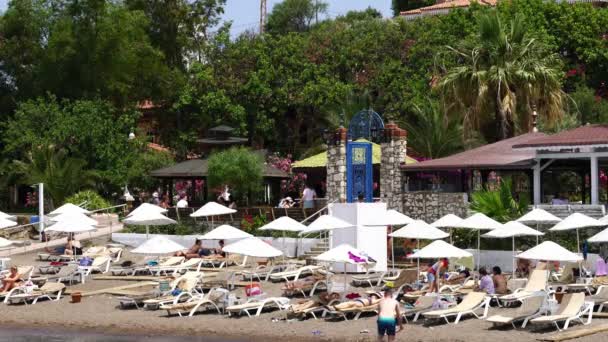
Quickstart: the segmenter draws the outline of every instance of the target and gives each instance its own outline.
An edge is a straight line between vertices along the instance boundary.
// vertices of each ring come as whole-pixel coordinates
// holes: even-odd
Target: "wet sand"
[[[35,305],[5,305],[0,311],[0,341],[37,341],[37,334],[54,341],[126,341],[137,340],[143,337],[156,338],[150,340],[211,341],[267,341],[271,340],[292,341],[375,341],[375,317],[367,316],[355,321],[330,321],[309,319],[304,321],[287,321],[283,312],[267,312],[256,318],[223,316],[211,312],[189,317],[167,316],[166,311],[121,310],[115,297],[106,294],[82,298],[82,303],[72,304],[67,296],[57,302],[42,301]],[[405,331],[397,335],[397,341],[461,341],[465,342],[506,341],[513,342],[532,341],[555,332],[554,328],[529,327],[525,330],[508,327],[494,330],[491,323],[469,317],[457,325],[436,324],[429,326],[419,323],[405,325]],[[72,287],[84,291],[130,284],[131,282],[94,280]],[[282,283],[262,283],[263,290],[270,296],[279,296]],[[35,254],[12,256],[15,264],[41,264],[33,261]],[[581,342],[595,342],[608,338],[608,334],[604,333],[573,340]],[[608,323],[608,319],[593,319],[592,327]],[[236,296],[244,296],[243,289],[235,289]],[[582,329],[582,324],[575,324],[569,330]],[[126,252],[125,259],[136,260]],[[490,313],[503,309],[491,308]],[[38,329],[43,329],[41,334]]]

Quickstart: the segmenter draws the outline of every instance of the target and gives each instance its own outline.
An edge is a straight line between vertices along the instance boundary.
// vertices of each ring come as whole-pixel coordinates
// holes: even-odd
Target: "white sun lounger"
[[[608,286],[606,285],[603,285],[599,286],[595,294],[590,296],[586,297],[586,301],[591,302],[595,305],[599,304],[599,306],[597,312],[602,312],[605,305],[608,305]]]
[[[488,317],[486,320],[493,323],[494,325],[505,324],[510,324],[516,329],[515,322],[523,320],[521,328],[525,328],[527,324],[530,320],[540,316],[545,313],[545,307],[544,303],[547,297],[544,292],[539,292],[538,295],[529,297],[522,300],[521,306],[516,309],[512,309],[512,311],[508,313],[502,313]]]
[[[40,288],[33,289],[31,292],[25,292],[27,291],[26,287],[20,287],[15,289],[16,291],[12,292],[6,296],[4,302],[8,304],[12,304],[22,302],[28,304],[28,300],[32,304],[36,304],[39,300],[43,299],[47,299],[52,301],[56,301],[60,299],[62,294],[65,289],[65,285],[63,283],[53,282],[47,282]]]
[[[270,297],[263,299],[256,298],[248,300],[245,304],[234,305],[226,307],[226,311],[228,314],[230,316],[234,314],[240,315],[244,313],[250,318],[254,312],[253,316],[259,316],[263,309],[274,308],[281,310],[287,310],[290,304],[290,300],[285,297]]]
[[[170,273],[175,275],[184,271],[188,271],[192,270],[193,271],[199,272],[202,266],[203,260],[200,258],[192,258],[186,260],[179,264],[171,266],[161,266],[150,268],[150,272],[158,276],[162,274],[166,275]]]
[[[206,294],[193,297],[184,302],[172,304],[160,305],[160,310],[166,310],[169,316],[170,314],[177,313],[180,317],[186,315],[190,317],[192,316],[201,309],[206,309],[210,307],[214,308],[220,315],[225,307],[225,300],[229,293],[228,290],[221,288],[213,288]]]
[[[593,302],[585,302],[585,294],[580,292],[578,293],[571,293],[564,295],[556,314],[535,318],[530,321],[533,324],[554,324],[559,331],[568,329],[570,322],[574,320],[580,321],[583,325],[587,325],[591,323],[593,311]],[[581,317],[585,315],[588,315],[586,323]],[[560,328],[558,322],[562,322],[563,320],[564,324],[562,328]]]
[[[314,271],[322,269],[322,266],[314,266],[310,265],[308,266],[304,266],[294,270],[282,272],[278,272],[270,275],[269,279],[272,281],[293,281],[298,280],[301,276],[306,275],[310,275]]]
[[[404,308],[402,311],[402,316],[407,323],[408,321],[407,317],[414,315],[412,322],[416,322],[421,314],[434,310],[432,308],[433,304],[436,299],[436,296],[420,296],[416,301],[413,308]]]
[[[203,277],[203,272],[187,272],[178,278],[177,278],[171,291],[166,295],[156,298],[145,300],[143,302],[145,309],[158,309],[160,306],[168,304],[176,304],[187,300],[201,293],[196,291],[197,286]],[[185,280],[185,285],[181,292],[177,295],[172,295],[171,292],[176,289],[182,280]]]
[[[91,273],[96,272],[102,273],[107,273],[110,267],[111,262],[111,258],[106,256],[102,256],[104,257],[99,257],[95,258],[90,266],[78,266],[78,272],[83,276],[82,280],[84,281],[85,277],[89,276]]]
[[[461,303],[451,308],[440,310],[429,311],[422,314],[424,317],[434,319],[439,319],[443,318],[447,323],[450,323],[447,317],[456,316],[453,324],[457,324],[464,315],[472,314],[479,319],[484,319],[487,315],[491,298],[486,296],[486,293],[478,292],[471,292],[464,297]],[[482,315],[477,314],[477,310],[483,310]]]
[[[506,302],[520,301],[528,297],[536,295],[540,291],[546,291],[548,277],[550,272],[546,270],[533,270],[525,287],[517,289],[512,294],[504,295],[497,298],[501,301]]]

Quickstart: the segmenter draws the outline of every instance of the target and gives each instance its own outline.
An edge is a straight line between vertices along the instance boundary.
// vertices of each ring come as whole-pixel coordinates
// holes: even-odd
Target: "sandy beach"
[[[309,319],[303,321],[285,320],[285,313],[277,311],[265,313],[256,318],[223,316],[212,312],[200,314],[190,318],[174,316],[168,317],[165,311],[155,311],[131,309],[121,310],[115,297],[110,295],[96,295],[83,298],[81,303],[72,304],[67,296],[56,302],[43,301],[35,305],[15,305],[5,306],[0,312],[0,330],[9,331],[13,329],[47,329],[47,331],[99,333],[121,336],[126,335],[133,335],[177,337],[181,336],[208,341],[267,341],[273,339],[288,341],[375,341],[375,316],[363,317],[356,321],[330,321]],[[457,325],[436,324],[429,326],[419,323],[405,325],[405,331],[397,335],[397,341],[455,341],[478,342],[493,340],[518,342],[534,340],[555,333],[555,328],[529,327],[525,330],[508,327],[499,329],[492,328],[490,323],[473,318],[467,318]],[[88,291],[123,285],[131,283],[117,280],[89,280],[84,284],[79,284],[70,288]],[[35,260],[35,253],[13,256],[13,264],[44,264]],[[271,296],[280,296],[282,283],[262,283],[263,290]],[[581,338],[572,341],[598,341],[598,338],[607,338],[605,333]],[[592,326],[607,324],[608,319],[593,319]],[[124,260],[139,260],[125,252]],[[235,290],[237,296],[244,296],[242,287]],[[584,328],[579,323],[568,330],[574,330]],[[491,313],[497,310],[508,310],[491,308]]]

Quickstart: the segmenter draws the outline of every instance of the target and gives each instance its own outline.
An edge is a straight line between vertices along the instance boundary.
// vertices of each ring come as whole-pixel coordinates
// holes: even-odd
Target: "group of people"
[[[507,280],[499,266],[493,266],[491,275],[484,266],[479,269],[479,283],[475,288],[475,290],[485,292],[489,294],[508,294],[509,292],[507,284]],[[439,280],[444,273],[448,270],[449,261],[446,257],[428,265],[427,272],[427,278],[429,285],[429,292],[438,292],[439,286]],[[463,281],[470,277],[470,271],[465,268],[460,271],[458,276],[450,279],[451,283]]]
[[[202,240],[196,239],[194,243],[188,250],[184,251],[175,252],[174,256],[182,256],[187,259],[203,257],[225,257],[225,252],[223,252],[224,244],[224,240],[219,240],[219,248],[206,248],[202,246]]]

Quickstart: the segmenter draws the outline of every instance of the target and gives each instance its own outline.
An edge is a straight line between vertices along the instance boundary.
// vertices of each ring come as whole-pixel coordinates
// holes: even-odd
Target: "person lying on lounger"
[[[191,247],[186,251],[179,251],[174,254],[174,256],[182,256],[186,258],[187,259],[194,258],[198,258],[199,256],[199,251],[201,250],[202,246],[202,241],[198,239],[196,239],[193,246]]]
[[[3,279],[2,280],[2,289],[0,292],[7,292],[18,286],[18,285],[21,281],[20,277],[21,277],[16,266],[12,266],[10,269],[10,273]]]
[[[47,247],[45,248],[45,252],[53,255],[74,255],[74,250],[75,244],[74,246],[75,241],[72,237],[68,237],[66,245],[64,247],[60,247],[53,249]]]
[[[323,275],[316,273],[311,275],[295,281],[290,281],[286,283],[282,290],[288,292],[308,287],[312,287],[317,281],[324,280],[326,277]]]
[[[349,301],[337,304],[333,306],[334,309],[339,310],[347,310],[352,309],[361,308],[377,304],[381,301],[381,298],[376,295],[371,295],[367,298],[359,298]]]

